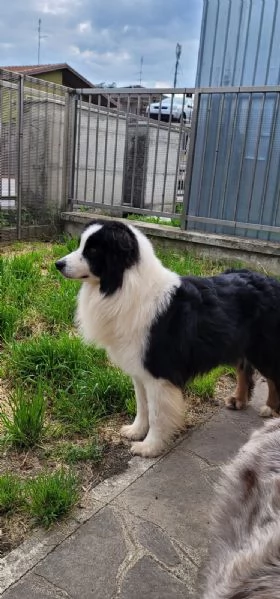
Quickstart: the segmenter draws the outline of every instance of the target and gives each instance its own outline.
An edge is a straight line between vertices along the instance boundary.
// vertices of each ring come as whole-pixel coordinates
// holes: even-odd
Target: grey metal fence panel
[[[70,90],[54,84],[26,76],[14,74],[0,69],[0,127],[1,143],[0,166],[0,233],[2,239],[27,238],[38,234],[38,227],[52,227],[53,232],[58,223],[60,210],[66,206],[69,193],[71,158],[71,129],[70,124],[72,116],[70,97]]]
[[[6,228],[12,226],[16,231],[18,220],[19,209],[18,202],[18,192],[19,146],[19,83],[20,79],[18,75],[3,72],[3,77],[0,76],[0,239],[3,238],[2,231]]]
[[[77,90],[77,106],[75,156],[75,175],[73,185],[73,206],[83,205],[89,208],[111,212],[132,212],[170,217],[177,216],[178,205],[182,203],[187,159],[187,149],[190,130],[191,100],[186,94],[191,95],[194,90],[177,89],[175,103],[175,90],[138,90],[116,89],[112,90],[100,89]],[[168,110],[163,102],[167,98],[171,99]],[[152,99],[157,106],[154,113],[151,108]]]
[[[260,92],[255,87],[253,91],[214,91],[200,94],[195,137],[192,174],[186,203],[188,211],[186,216],[188,229],[214,233],[245,236],[262,239],[279,240],[280,224],[279,202],[280,182],[279,174],[280,158],[280,87]]]
[[[279,0],[204,0],[204,6],[200,42],[200,47],[196,83],[197,87],[249,85],[276,85],[280,84],[279,53],[280,7]]]

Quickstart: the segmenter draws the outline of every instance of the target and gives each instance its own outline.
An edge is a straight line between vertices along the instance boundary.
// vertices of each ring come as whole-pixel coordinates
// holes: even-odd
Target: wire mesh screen
[[[15,74],[10,74],[3,72],[0,79],[0,237],[1,239],[4,228],[16,227],[17,219],[17,186],[18,164],[18,128],[19,124],[18,111],[18,90],[19,76]]]
[[[1,231],[1,238],[5,240],[43,236],[45,231],[47,236],[54,232],[58,223],[59,211],[65,206],[70,166],[67,151],[71,142],[70,135],[70,103],[68,90],[60,86],[26,76],[22,76],[2,71],[0,75],[1,121],[1,157],[0,161],[1,183],[0,199]]]
[[[146,213],[170,217],[176,214],[183,197],[191,114],[191,98],[187,97],[186,90],[171,90],[160,90],[152,95],[151,90],[132,92],[117,90],[112,91],[94,90],[81,90],[77,97],[75,167],[73,186],[73,205],[120,213],[129,212]]]
[[[187,228],[208,232],[279,241],[280,227],[280,182],[279,178],[280,156],[280,92],[275,90],[251,88],[247,91],[242,91],[201,93],[199,103],[194,148],[192,176],[188,201]]]

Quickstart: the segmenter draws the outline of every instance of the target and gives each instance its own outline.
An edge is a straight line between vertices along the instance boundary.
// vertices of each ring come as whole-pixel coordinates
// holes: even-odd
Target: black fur
[[[107,221],[100,219],[90,221],[86,228],[94,224],[106,225],[101,229],[87,239],[83,252],[83,256],[87,259],[91,272],[100,278],[100,291],[107,296],[112,294],[122,287],[124,271],[139,262],[139,247],[135,236],[132,230],[122,223],[117,221]]]
[[[151,327],[149,340],[144,359],[145,367],[157,378],[167,379],[177,386],[183,387],[188,380],[221,364],[236,364],[245,359],[249,364],[243,366],[249,369],[251,364],[266,377],[272,379],[280,393],[280,357],[279,350],[280,328],[280,283],[272,278],[246,270],[233,270],[210,278],[181,277],[181,286],[175,291],[166,311],[156,318]]]

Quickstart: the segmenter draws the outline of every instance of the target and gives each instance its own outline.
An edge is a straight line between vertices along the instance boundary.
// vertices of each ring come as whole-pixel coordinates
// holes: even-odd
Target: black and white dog
[[[88,342],[96,343],[106,349],[112,361],[132,377],[136,393],[137,413],[134,423],[123,427],[122,434],[133,441],[132,452],[142,456],[156,456],[162,452],[175,433],[183,427],[184,415],[183,387],[188,380],[221,364],[231,364],[238,367],[238,383],[235,395],[228,400],[228,406],[240,409],[247,404],[252,381],[252,364],[268,379],[269,389],[268,407],[278,411],[280,406],[280,283],[271,278],[248,271],[234,271],[207,278],[190,276],[182,277],[164,267],[155,255],[150,241],[136,228],[123,222],[98,219],[90,223],[83,232],[78,249],[57,262],[56,266],[65,277],[83,280],[79,294],[76,320],[83,338]]]

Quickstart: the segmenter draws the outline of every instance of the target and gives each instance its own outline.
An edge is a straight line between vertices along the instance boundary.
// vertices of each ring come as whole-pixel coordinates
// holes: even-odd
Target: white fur
[[[80,289],[76,317],[78,328],[85,342],[98,344],[106,349],[112,361],[133,378],[137,407],[137,414],[133,424],[122,428],[122,434],[135,442],[132,446],[133,453],[147,457],[156,456],[164,449],[176,431],[182,428],[184,409],[182,394],[178,388],[163,379],[155,379],[143,366],[142,357],[147,344],[150,327],[154,318],[168,306],[172,292],[180,285],[180,279],[178,275],[166,269],[156,257],[150,241],[136,229],[131,227],[138,241],[140,253],[140,261],[125,271],[122,288],[107,297],[100,293],[98,279],[91,275],[83,257],[82,252],[86,239],[103,225],[92,225],[83,233],[79,250],[65,257],[66,268],[63,274],[72,278],[88,277]]]
[[[89,236],[95,233],[102,228],[103,225],[95,224],[88,227],[81,237],[80,247],[75,251],[63,258],[66,264],[63,274],[66,278],[81,279],[91,276],[92,279],[94,279],[97,284],[98,280],[90,273],[89,266],[86,260],[82,254],[86,240]]]
[[[260,415],[264,418],[269,418],[273,416],[273,414],[272,410],[269,406],[265,405],[260,408]]]

